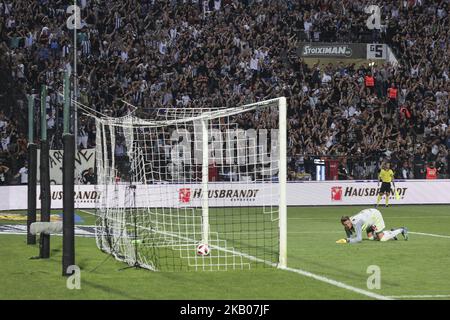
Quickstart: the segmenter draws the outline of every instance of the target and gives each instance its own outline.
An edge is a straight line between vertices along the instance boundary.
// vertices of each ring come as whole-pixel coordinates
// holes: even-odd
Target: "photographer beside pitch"
[[[385,195],[385,207],[389,207],[389,198],[391,191],[391,182],[393,185],[395,191],[394,177],[394,173],[392,169],[390,169],[390,164],[386,162],[382,164],[380,172],[378,178],[379,180],[378,185],[379,187],[379,182],[381,182],[381,187],[377,199],[376,207],[378,207],[380,202],[383,195]]]
[[[384,231],[385,227],[384,220],[380,211],[373,208],[361,210],[358,214],[350,217],[344,215],[341,219],[341,223],[344,227],[347,237],[348,238],[337,240],[336,243],[358,243],[362,241],[362,232],[365,231],[369,240],[387,241],[392,239],[397,241],[397,235],[402,234],[405,240],[408,240],[408,231],[406,227],[403,227]]]

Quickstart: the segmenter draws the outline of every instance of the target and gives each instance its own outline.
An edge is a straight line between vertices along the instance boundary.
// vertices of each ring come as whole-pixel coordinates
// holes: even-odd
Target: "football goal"
[[[227,109],[203,109],[189,108],[155,109],[145,120],[132,114],[119,118],[96,118],[96,160],[98,179],[98,190],[101,194],[101,200],[97,208],[97,244],[100,249],[129,264],[157,271],[249,269],[262,266],[285,267],[286,261],[286,99],[284,97]]]

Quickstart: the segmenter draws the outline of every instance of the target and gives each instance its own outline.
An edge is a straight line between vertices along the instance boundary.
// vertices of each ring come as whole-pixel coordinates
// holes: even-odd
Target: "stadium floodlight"
[[[284,97],[232,108],[222,109],[179,108],[154,110],[151,120],[144,120],[133,115],[117,118],[104,117],[96,119],[96,144],[98,184],[101,199],[97,209],[97,219],[96,237],[98,248],[133,266],[138,266],[153,270],[214,270],[247,269],[258,266],[286,267],[286,133],[286,99]],[[133,192],[129,191],[132,184]]]

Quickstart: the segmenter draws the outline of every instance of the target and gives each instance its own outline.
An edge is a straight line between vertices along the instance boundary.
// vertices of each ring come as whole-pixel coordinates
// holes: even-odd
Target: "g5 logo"
[[[370,14],[369,18],[366,21],[366,25],[370,30],[377,29],[381,29],[381,11],[379,6],[377,5],[371,5],[365,8],[365,13]]]
[[[383,58],[383,45],[381,44],[374,44],[370,45],[370,51],[374,56],[374,58]]]
[[[71,30],[76,29],[81,29],[81,11],[79,6],[74,5],[70,5],[65,12],[72,15],[66,21],[67,28]]]

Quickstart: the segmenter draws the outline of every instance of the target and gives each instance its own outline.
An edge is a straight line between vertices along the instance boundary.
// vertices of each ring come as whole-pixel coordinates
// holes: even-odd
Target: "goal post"
[[[232,108],[221,109],[185,108],[154,109],[148,120],[131,115],[120,118],[96,118],[96,141],[98,188],[102,198],[97,209],[98,218],[96,232],[97,245],[102,250],[129,264],[155,270],[214,270],[247,269],[263,266],[286,267],[287,262],[286,153],[286,99],[282,97]],[[133,202],[128,188],[131,184],[135,186]],[[209,246],[206,251],[198,251],[199,244]]]
[[[208,198],[209,168],[209,149],[208,144],[209,146],[208,121],[207,117],[201,120],[202,134],[202,188],[203,192],[202,201],[202,244],[209,244],[209,203]]]
[[[278,266],[281,268],[287,267],[287,189],[287,118],[287,105],[285,97],[281,97],[279,101],[279,146],[280,150],[279,155],[279,187],[280,191],[279,204],[279,240],[280,238],[279,247],[279,262]]]

